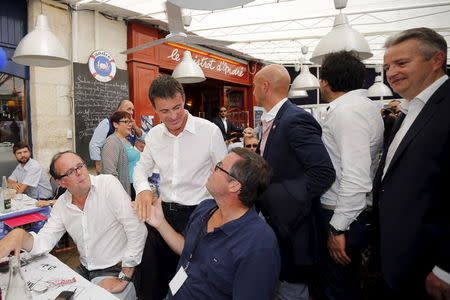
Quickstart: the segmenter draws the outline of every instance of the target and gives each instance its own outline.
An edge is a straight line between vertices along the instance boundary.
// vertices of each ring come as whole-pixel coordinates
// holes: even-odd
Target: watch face
[[[131,278],[127,277],[123,272],[120,272],[118,276],[119,279],[127,281],[131,281]]]

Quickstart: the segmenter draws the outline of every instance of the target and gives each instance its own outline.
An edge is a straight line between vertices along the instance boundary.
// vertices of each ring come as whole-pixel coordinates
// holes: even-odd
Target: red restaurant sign
[[[173,69],[182,59],[184,51],[188,50],[191,52],[193,60],[201,67],[204,72],[206,77],[249,85],[249,77],[247,65],[236,61],[187,46],[174,43],[165,43],[160,46],[160,67],[169,69]]]

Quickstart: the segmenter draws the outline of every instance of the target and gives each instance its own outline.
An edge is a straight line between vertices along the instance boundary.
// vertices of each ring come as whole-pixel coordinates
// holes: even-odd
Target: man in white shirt
[[[426,28],[413,28],[402,32],[389,38],[385,44],[384,66],[386,71],[386,77],[393,90],[405,99],[401,105],[401,112],[394,126],[374,180],[374,205],[378,207],[381,272],[390,294],[382,299],[446,299],[450,299],[450,207],[448,183],[450,167],[450,83],[446,74],[447,54],[447,44],[445,39],[433,30]]]
[[[136,267],[140,262],[147,233],[144,225],[140,222],[133,212],[129,197],[118,180],[111,175],[90,176],[82,158],[72,152],[68,151],[54,155],[50,167],[50,172],[59,185],[67,189],[53,207],[51,216],[38,234],[33,232],[29,233],[22,229],[16,229],[10,232],[0,243],[0,257],[4,257],[12,251],[18,256],[20,248],[28,251],[33,255],[48,253],[67,231],[76,244],[80,255],[80,266],[75,270],[88,280],[92,280],[100,276],[108,276],[102,280],[98,284],[122,299],[135,299],[136,294],[133,286],[130,282]]]
[[[47,174],[39,163],[35,160],[31,158],[31,152],[27,143],[19,142],[13,146],[13,152],[19,164],[18,165],[8,179],[8,187],[15,189],[17,194],[25,194],[34,199],[52,199],[52,188]]]
[[[322,290],[330,300],[344,299],[349,300],[363,299],[356,271],[361,264],[361,251],[367,243],[371,221],[371,198],[372,182],[378,161],[378,155],[382,147],[383,132],[384,128],[382,118],[378,108],[367,96],[367,90],[362,89],[365,71],[365,66],[352,52],[342,51],[329,54],[325,57],[320,70],[320,88],[323,99],[330,103],[325,120],[322,123],[322,139],[332,161],[336,174],[336,179],[332,185],[321,197],[324,220],[324,231],[327,242],[327,250],[323,259],[324,267],[322,274],[324,285]]]
[[[149,98],[162,123],[152,128],[146,135],[146,145],[134,170],[133,183],[136,193],[136,212],[141,220],[146,220],[149,216],[153,197],[148,180],[148,175],[158,168],[160,175],[160,182],[159,186],[162,205],[167,221],[180,234],[184,229],[192,212],[200,202],[211,197],[206,188],[207,179],[210,174],[210,166],[220,161],[227,154],[226,147],[219,129],[216,125],[204,119],[194,117],[184,110],[185,96],[183,88],[180,83],[170,76],[160,76],[152,82],[149,92]],[[163,299],[167,294],[168,284],[175,274],[177,263],[179,258],[167,245],[157,230],[147,224],[149,233],[144,252],[142,266],[142,286],[144,299]]]

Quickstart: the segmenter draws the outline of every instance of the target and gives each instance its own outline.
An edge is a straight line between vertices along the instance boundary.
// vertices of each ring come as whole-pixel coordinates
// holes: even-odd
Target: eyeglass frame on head
[[[86,167],[86,163],[82,162],[78,164],[76,164],[78,165],[74,168],[69,169],[66,173],[58,177],[58,179],[61,179],[65,177],[73,177],[72,175],[77,173],[84,167]]]
[[[233,175],[229,172],[224,169],[220,166],[222,163],[222,161],[220,161],[215,165],[214,170],[215,171],[219,170],[221,171],[228,175],[228,176],[232,178],[238,182],[242,185],[242,183]]]

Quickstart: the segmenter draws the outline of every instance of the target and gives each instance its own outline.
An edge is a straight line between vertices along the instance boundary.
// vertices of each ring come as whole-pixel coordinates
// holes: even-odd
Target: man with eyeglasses
[[[211,168],[213,172],[209,177],[206,186],[213,198],[203,201],[192,214],[184,232],[180,234],[173,229],[165,218],[160,198],[153,204],[150,216],[147,221],[152,226],[157,229],[168,244],[180,257],[177,268],[177,278],[184,278],[183,280],[173,279],[170,285],[170,290],[166,299],[188,300],[193,299],[248,299],[271,300],[277,285],[280,265],[279,251],[275,235],[271,229],[258,215],[253,205],[269,184],[271,171],[264,159],[255,153],[244,148],[236,148],[221,161]]]
[[[235,126],[227,117],[227,109],[225,106],[221,106],[219,110],[219,115],[212,120],[212,122],[218,126],[222,134],[224,141],[229,141],[231,138],[231,133],[235,132],[239,133],[243,132],[243,129],[241,129]]]
[[[39,233],[27,232],[22,229],[15,229],[0,241],[0,257],[4,257],[12,251],[18,256],[21,248],[33,255],[37,255],[49,252],[67,231],[77,246],[80,257],[80,265],[76,270],[80,275],[104,288],[121,299],[136,299],[136,294],[133,284],[130,284],[136,267],[140,262],[147,233],[144,225],[138,220],[131,207],[129,197],[118,180],[113,175],[106,175],[90,176],[84,162],[78,155],[70,151],[58,153],[54,156],[50,165],[50,173],[60,186],[68,189],[53,206],[51,216]]]
[[[210,196],[205,186],[210,173],[209,166],[218,162],[227,154],[226,148],[218,127],[207,120],[192,116],[184,109],[185,99],[184,89],[180,83],[171,76],[164,75],[155,79],[152,83],[149,90],[149,98],[162,123],[155,126],[146,134],[146,145],[134,170],[133,182],[136,192],[136,212],[141,220],[146,220],[149,215],[153,197],[148,180],[148,175],[152,173],[155,169],[159,170],[160,176],[159,189],[161,193],[162,205],[169,224],[178,232],[183,232],[191,214],[195,207]],[[168,284],[175,274],[179,256],[171,250],[158,232],[152,226],[147,226],[149,232],[143,255],[142,268],[142,289],[143,295],[146,300],[156,299],[161,300],[167,295]]]

